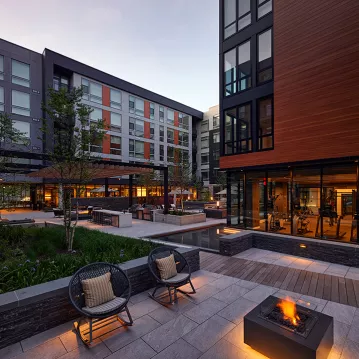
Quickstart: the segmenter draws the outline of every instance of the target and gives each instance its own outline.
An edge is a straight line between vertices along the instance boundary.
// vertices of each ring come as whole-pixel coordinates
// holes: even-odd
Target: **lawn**
[[[28,228],[2,225],[0,229],[0,294],[3,293],[72,275],[76,270],[89,263],[103,261],[117,264],[140,257],[147,256],[154,247],[153,243],[142,241],[137,239],[113,235],[80,227],[76,228],[74,243],[74,253],[68,253],[66,249],[64,228],[60,227],[46,228],[32,227]]]

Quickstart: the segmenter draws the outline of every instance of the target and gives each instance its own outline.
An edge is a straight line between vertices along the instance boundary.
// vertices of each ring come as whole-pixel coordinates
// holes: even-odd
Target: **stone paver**
[[[199,358],[212,359],[266,359],[263,355],[256,352],[243,342],[243,317],[269,295],[275,295],[284,298],[288,296],[301,305],[317,310],[334,317],[334,344],[328,359],[359,359],[359,309],[323,299],[259,284],[215,274],[203,270],[193,274],[199,286],[198,293],[188,297],[183,295],[175,305],[162,306],[147,297],[147,293],[142,293],[133,297],[130,309],[137,318],[132,327],[123,327],[118,321],[100,330],[91,348],[86,348],[71,329],[72,323],[67,323],[34,336],[23,341],[23,347],[18,343],[0,350],[0,359],[113,359],[118,358],[145,359],[149,358],[162,359],[172,358],[183,359],[195,359]],[[358,274],[354,269],[351,273]]]

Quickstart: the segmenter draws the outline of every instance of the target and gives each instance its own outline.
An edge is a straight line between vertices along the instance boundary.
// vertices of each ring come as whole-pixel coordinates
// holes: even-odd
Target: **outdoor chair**
[[[161,304],[173,304],[178,301],[177,295],[177,291],[178,291],[186,295],[197,293],[191,281],[191,270],[189,265],[187,261],[184,256],[174,249],[170,247],[163,246],[153,249],[148,257],[148,263],[149,269],[156,281],[156,286],[152,294],[150,293],[150,297],[156,301]],[[156,259],[164,258],[169,256],[173,254],[175,259],[177,274],[173,277],[165,280],[161,279],[156,263]],[[168,288],[169,298],[169,302],[162,301],[156,295],[157,290],[163,287]],[[178,288],[181,287],[189,283],[192,289],[192,292],[187,292]],[[174,293],[174,301],[172,300],[172,296],[171,289]]]
[[[98,262],[84,266],[75,273],[71,279],[69,285],[69,297],[72,304],[83,316],[79,321],[74,323],[75,329],[79,337],[85,345],[90,345],[93,340],[93,332],[102,328],[116,321],[120,321],[123,324],[129,326],[133,324],[133,321],[127,306],[131,295],[131,285],[128,277],[124,271],[115,265],[103,262]],[[112,300],[90,308],[85,306],[85,296],[82,281],[87,279],[91,279],[105,275],[108,273],[111,275],[110,279],[114,296]],[[127,321],[120,317],[120,312],[126,312],[129,320]],[[87,326],[82,324],[88,323]]]

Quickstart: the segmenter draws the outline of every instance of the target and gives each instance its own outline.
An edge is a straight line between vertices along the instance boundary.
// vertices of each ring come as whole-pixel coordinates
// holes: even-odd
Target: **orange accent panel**
[[[150,138],[150,123],[145,121],[144,122],[144,137],[146,138]]]
[[[174,114],[174,126],[178,127],[179,125],[179,112],[175,111]]]
[[[103,139],[103,153],[106,154],[110,154],[110,135],[106,134]],[[110,111],[104,110],[102,110],[102,114],[103,118],[106,128],[110,128]]]
[[[174,144],[178,145],[179,143],[179,132],[178,130],[174,130]]]
[[[104,106],[108,106],[109,108],[110,104],[110,88],[105,86],[102,86],[102,103]]]
[[[144,145],[144,158],[146,159],[150,159],[150,144],[149,142],[145,142]]]
[[[359,70],[359,57],[358,32],[353,29],[359,29],[359,0],[347,0],[344,6],[338,6],[338,0],[315,1],[311,0],[294,1],[277,0],[274,8],[275,26],[273,26],[274,78],[274,150],[221,157],[220,168],[233,168],[260,165],[275,164],[355,156],[359,156],[359,133],[358,129],[359,107]]]
[[[149,119],[150,117],[150,102],[146,101],[144,103],[144,117]]]

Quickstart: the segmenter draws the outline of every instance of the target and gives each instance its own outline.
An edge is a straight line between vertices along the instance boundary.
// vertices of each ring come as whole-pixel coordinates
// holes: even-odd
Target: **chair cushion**
[[[109,272],[102,275],[94,278],[83,280],[81,281],[83,290],[84,291],[85,301],[86,307],[90,308],[98,306],[102,304],[110,301],[114,299],[115,297],[112,286],[111,279],[111,275]]]
[[[105,303],[92,307],[83,307],[82,309],[90,314],[100,314],[113,311],[114,310],[119,307],[126,302],[126,299],[118,297],[115,297],[115,298]]]
[[[189,277],[189,273],[178,273],[177,275],[167,280],[166,282],[171,283],[176,283],[181,282],[185,280]]]
[[[166,280],[173,277],[177,275],[176,263],[175,262],[174,255],[172,254],[169,256],[164,258],[156,259],[156,264],[162,280]]]

